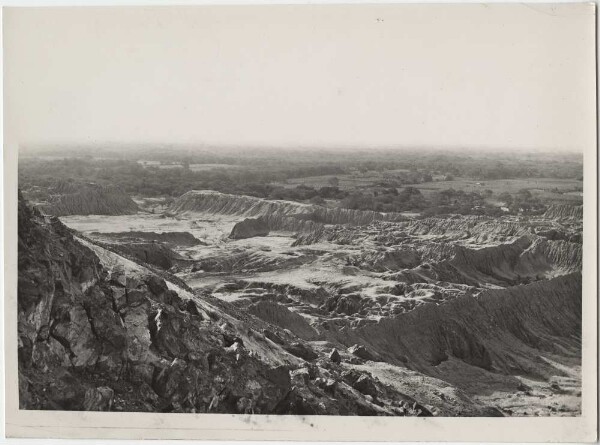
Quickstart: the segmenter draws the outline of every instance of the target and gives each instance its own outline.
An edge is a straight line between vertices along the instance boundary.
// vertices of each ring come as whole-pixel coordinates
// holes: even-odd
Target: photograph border
[[[18,151],[4,145],[4,322],[5,374],[5,434],[9,437],[68,438],[170,439],[342,441],[483,441],[506,442],[511,441],[534,442],[554,441],[589,442],[597,439],[597,228],[597,129],[589,128],[589,143],[584,152],[583,239],[582,363],[582,415],[577,417],[466,418],[432,417],[428,418],[252,415],[214,414],[169,414],[147,413],[43,411],[19,410],[18,398],[17,341],[17,193]],[[595,15],[595,4],[580,4]],[[4,102],[4,122],[9,111]],[[251,7],[269,8],[277,6],[256,5]],[[5,8],[3,12],[3,21],[10,12]],[[10,129],[5,127],[4,142]],[[430,4],[423,4],[426,8],[438,7]],[[514,5],[516,14],[520,5]],[[596,93],[590,99],[596,101]]]

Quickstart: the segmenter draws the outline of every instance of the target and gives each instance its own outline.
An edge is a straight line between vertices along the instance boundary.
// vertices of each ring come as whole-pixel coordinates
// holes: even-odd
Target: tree
[[[336,187],[339,186],[339,179],[335,176],[328,179],[328,183],[332,186]]]
[[[518,192],[518,194],[519,198],[528,200],[532,198],[532,196],[531,192],[527,189],[520,189]]]
[[[512,205],[513,200],[512,196],[507,192],[504,192],[499,195],[498,194],[498,199],[503,202],[508,206],[510,206],[511,203]]]
[[[317,195],[310,198],[309,202],[312,204],[316,205],[323,206],[326,204],[326,201],[320,196]]]

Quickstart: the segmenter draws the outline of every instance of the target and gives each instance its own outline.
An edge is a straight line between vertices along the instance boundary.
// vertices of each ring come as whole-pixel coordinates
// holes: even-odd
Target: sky
[[[5,144],[14,145],[157,143],[282,147],[398,147],[469,148],[479,150],[563,150],[580,152],[595,142],[594,10],[591,4],[535,5],[407,5],[365,6],[281,6],[10,8],[4,10],[5,85]]]

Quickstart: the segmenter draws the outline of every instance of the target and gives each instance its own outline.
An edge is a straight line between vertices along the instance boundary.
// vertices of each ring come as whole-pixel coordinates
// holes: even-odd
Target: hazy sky
[[[580,150],[594,143],[595,95],[593,7],[589,5],[470,5],[215,7],[22,8],[4,10],[6,130],[8,144],[132,142],[307,146],[408,146],[549,149]]]

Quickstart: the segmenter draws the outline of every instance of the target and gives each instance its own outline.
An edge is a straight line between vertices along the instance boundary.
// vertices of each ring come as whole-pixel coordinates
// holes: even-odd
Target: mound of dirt
[[[362,225],[378,220],[399,221],[406,219],[398,214],[356,210],[340,208],[328,208],[316,205],[285,201],[268,200],[249,196],[224,194],[219,192],[202,190],[204,191],[191,191],[186,193],[173,202],[169,208],[169,212],[177,214],[194,213],[200,213],[234,215],[253,217],[265,216],[275,220],[268,225],[273,230],[278,217],[290,217],[298,220],[321,224],[339,224]],[[290,221],[283,220],[279,224],[293,225]],[[279,231],[284,228],[278,227]]]
[[[137,204],[119,188],[115,186],[104,186],[92,183],[82,183],[62,182],[49,190],[49,197],[46,203],[39,205],[40,210],[47,214],[56,216],[75,215],[117,215],[134,214],[139,210]]]

